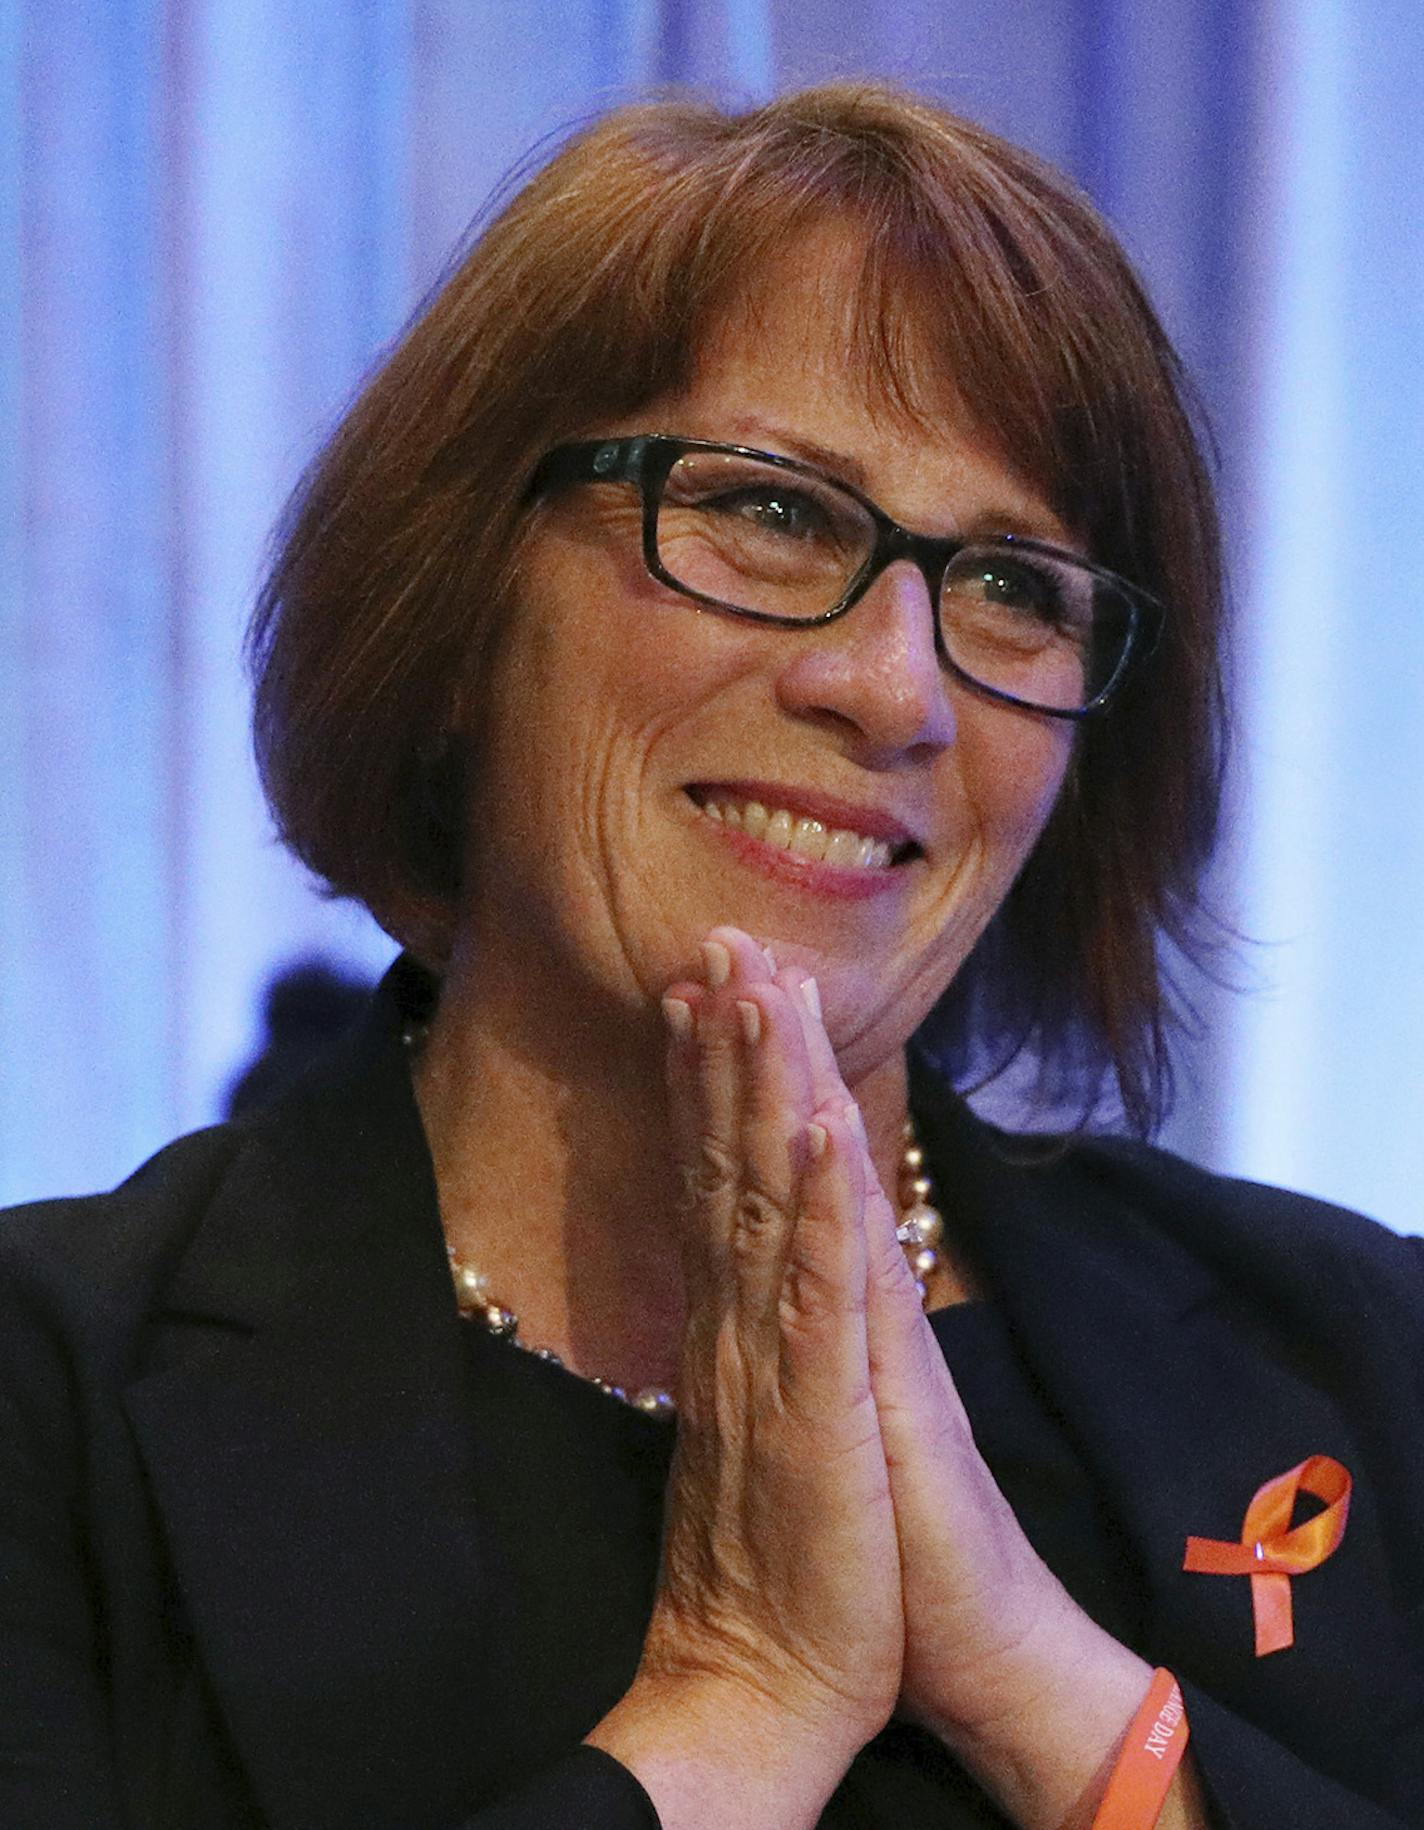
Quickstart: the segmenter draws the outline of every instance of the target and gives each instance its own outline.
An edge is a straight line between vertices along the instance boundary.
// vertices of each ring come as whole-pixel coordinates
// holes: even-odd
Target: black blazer
[[[396,996],[389,984],[335,1070],[266,1114],[179,1140],[111,1195],[18,1208],[0,1220],[0,1823],[8,1828],[478,1826],[480,1830],[648,1830],[658,1821],[640,1785],[616,1762],[592,1748],[551,1749],[548,1769],[521,1796],[489,1799],[479,1727],[507,1703],[482,1691],[480,1500],[469,1448],[481,1425],[445,1263],[433,1179],[397,1033]],[[977,1252],[1032,1370],[1057,1405],[1138,1563],[1145,1655],[1184,1678],[1195,1751],[1220,1823],[1246,1830],[1381,1830],[1424,1821],[1424,1247],[1315,1201],[1212,1177],[1148,1147],[1097,1141],[1039,1161],[974,1118],[920,1068],[913,1099],[937,1185],[974,1224]],[[1296,1645],[1257,1660],[1247,1581],[1182,1572],[1187,1534],[1234,1539],[1258,1484],[1316,1452],[1341,1459],[1356,1479],[1348,1533],[1332,1560],[1294,1583]]]

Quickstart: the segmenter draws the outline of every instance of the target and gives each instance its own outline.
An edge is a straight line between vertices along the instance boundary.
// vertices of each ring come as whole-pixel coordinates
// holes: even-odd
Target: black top
[[[456,1315],[428,1150],[410,1089],[396,974],[331,1070],[266,1113],[179,1141],[110,1195],[40,1204],[0,1220],[0,1825],[96,1830],[656,1830],[647,1794],[619,1761],[577,1742],[627,1681],[650,1592],[662,1471],[656,1424],[470,1330]],[[1424,1244],[1396,1237],[1325,1204],[1212,1176],[1148,1147],[1084,1138],[1045,1150],[989,1129],[918,1063],[911,1098],[928,1164],[1013,1348],[997,1353],[987,1312],[942,1316],[939,1329],[990,1334],[949,1348],[989,1461],[1046,1557],[1099,1618],[1181,1679],[1216,1830],[1394,1830],[1424,1824]],[[1183,1572],[1185,1535],[1235,1538],[1254,1488],[1313,1453],[1341,1460],[1355,1478],[1347,1536],[1329,1561],[1294,1584],[1295,1646],[1257,1659],[1247,1582]],[[953,1824],[948,1760],[897,1730],[856,1764],[832,1824]],[[510,1677],[525,1663],[543,1671],[537,1694]],[[930,1804],[920,1757],[946,1783]]]
[[[655,1587],[664,1496],[676,1425],[644,1414],[471,1323],[467,1327],[481,1426],[475,1449],[484,1494],[484,1550],[495,1575],[495,1617],[489,1621],[490,1692],[504,1699],[507,1713],[487,1733],[489,1787],[496,1794],[550,1763],[625,1693],[636,1667]],[[931,1320],[969,1415],[979,1447],[1034,1546],[1079,1603],[1121,1641],[1138,1638],[1131,1554],[1101,1503],[1068,1436],[1016,1353],[1000,1311],[986,1301],[937,1310]],[[895,1722],[860,1753],[820,1821],[829,1830],[944,1830],[1006,1822],[933,1737],[908,1724]]]

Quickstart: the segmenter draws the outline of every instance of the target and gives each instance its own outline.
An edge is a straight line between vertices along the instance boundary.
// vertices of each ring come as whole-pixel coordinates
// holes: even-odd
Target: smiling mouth
[[[850,825],[841,825],[721,786],[689,787],[688,795],[709,819],[771,847],[805,861],[857,872],[884,872],[922,855],[920,846],[912,839],[894,839],[866,833]]]

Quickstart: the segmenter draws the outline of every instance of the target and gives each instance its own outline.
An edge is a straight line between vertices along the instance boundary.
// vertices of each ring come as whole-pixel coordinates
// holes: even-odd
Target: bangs
[[[582,406],[582,423],[558,413],[549,440],[579,435],[596,419],[624,415],[689,383],[699,349],[746,308],[767,273],[830,227],[861,253],[844,301],[849,358],[877,399],[930,437],[948,414],[971,427],[1083,542],[1092,557],[1161,596],[1165,584],[1141,521],[1141,490],[1161,468],[1163,427],[1181,419],[1175,361],[1120,250],[1088,202],[1034,160],[966,124],[926,111],[931,132],[911,135],[847,113],[842,92],[834,125],[780,107],[729,122],[717,115],[679,114],[676,159],[669,157],[667,112],[634,110],[593,133],[622,140],[615,158],[601,145],[604,187],[597,199],[567,174],[557,203],[564,216],[563,276],[546,272],[543,308],[562,334],[545,348],[552,367],[544,397]],[[1195,461],[1194,435],[1182,420],[1179,440],[1189,465]],[[689,160],[688,138],[708,139]]]
[[[969,431],[1055,513],[1091,557],[1149,592],[1168,609],[1156,648],[1106,716],[1081,730],[1066,792],[1026,867],[944,1001],[937,1035],[978,1048],[1025,1043],[1046,1063],[1111,1065],[1132,1123],[1146,1129],[1164,1100],[1171,989],[1158,967],[1159,940],[1189,959],[1208,957],[1212,934],[1198,886],[1216,834],[1221,792],[1220,551],[1214,501],[1180,364],[1123,252],[1083,194],[1031,154],[914,96],[870,83],[830,83],[737,115],[686,99],[621,109],[575,136],[489,220],[374,377],[291,498],[249,633],[259,767],[283,840],[334,892],[358,897],[394,935],[437,966],[449,946],[464,890],[462,734],[476,723],[488,652],[507,607],[532,515],[529,482],[547,450],[686,391],[709,340],[736,330],[787,260],[836,232],[825,292],[844,324],[845,372],[922,433]]]
[[[1158,355],[1121,307],[1121,296],[1056,219],[1026,212],[1022,195],[1001,213],[998,198],[923,188],[886,199],[888,207],[867,224],[863,279],[854,314],[855,352],[885,400],[928,434],[952,402],[1002,462],[1044,500],[1097,561],[1159,593],[1164,582],[1135,534],[1128,479],[1150,477],[1148,424],[1159,415]]]

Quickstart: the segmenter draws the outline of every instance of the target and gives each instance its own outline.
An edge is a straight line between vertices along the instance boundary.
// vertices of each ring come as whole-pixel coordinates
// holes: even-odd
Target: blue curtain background
[[[1250,940],[1234,973],[1244,993],[1201,987],[1202,1033],[1182,1049],[1182,1099],[1168,1139],[1211,1164],[1355,1204],[1408,1231],[1424,1221],[1424,571],[1415,554],[1424,525],[1424,137],[1424,8],[1409,0],[663,0],[301,0],[0,0],[0,577],[0,1199],[110,1184],[172,1134],[215,1117],[231,1075],[252,1051],[261,989],[276,966],[312,951],[372,972],[391,949],[363,916],[321,900],[273,843],[250,766],[239,642],[272,519],[301,466],[433,278],[492,185],[539,137],[654,85],[684,81],[742,100],[834,74],[882,74],[914,85],[1028,144],[1077,175],[1124,234],[1189,362],[1217,427],[1234,566],[1241,749],[1219,899]]]

